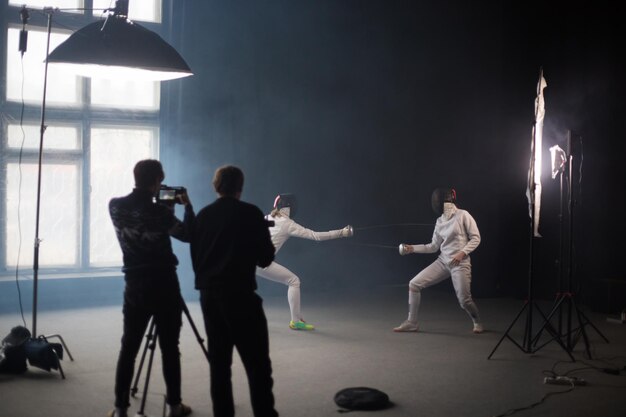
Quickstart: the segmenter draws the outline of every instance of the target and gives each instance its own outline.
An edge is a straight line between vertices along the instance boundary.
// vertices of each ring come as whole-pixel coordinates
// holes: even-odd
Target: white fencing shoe
[[[418,325],[417,323],[413,323],[407,320],[397,327],[396,327],[392,330],[395,332],[417,332],[418,330]]]

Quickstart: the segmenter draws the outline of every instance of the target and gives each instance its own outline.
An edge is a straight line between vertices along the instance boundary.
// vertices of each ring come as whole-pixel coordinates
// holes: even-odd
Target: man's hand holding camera
[[[182,189],[184,190],[183,193],[176,196],[177,200],[176,202],[185,206],[192,203],[191,202],[190,199],[187,193],[186,189]]]
[[[191,203],[185,187],[179,186],[168,186],[163,183],[160,187],[157,199],[157,202],[170,208],[172,208],[177,204],[181,204],[185,206]]]

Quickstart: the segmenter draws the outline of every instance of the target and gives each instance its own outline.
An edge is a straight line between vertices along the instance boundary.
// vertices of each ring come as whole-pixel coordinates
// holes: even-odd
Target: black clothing
[[[267,223],[261,211],[255,206],[231,197],[222,197],[201,210],[196,216],[191,248],[192,262],[196,277],[196,289],[225,292],[255,291],[257,287],[255,275],[256,266],[266,267],[273,261],[275,249],[271,241]]]
[[[130,387],[134,370],[134,363],[150,318],[154,319],[163,362],[163,372],[167,390],[167,403],[171,405],[181,404],[180,390],[181,380],[179,345],[183,301],[176,271],[177,259],[172,250],[170,235],[188,242],[193,221],[193,210],[190,204],[186,206],[184,224],[175,217],[172,209],[155,203],[149,190],[135,189],[132,193],[124,197],[112,199],[109,204],[110,215],[123,253],[125,279],[126,283],[123,303],[124,326],[117,366],[115,388],[115,407],[125,408],[129,406]]]
[[[193,220],[193,210],[190,204],[186,205],[184,223],[180,222],[174,215],[173,210],[162,205],[154,203],[153,196],[149,191],[141,189],[134,189],[132,193],[124,197],[114,198],[109,202],[109,211],[123,254],[124,265],[122,271],[125,272],[139,269],[178,265],[178,260],[172,250],[170,235],[184,242],[189,242],[189,229]]]
[[[168,270],[147,276],[145,272],[126,274],[127,282],[124,294],[124,303],[123,307],[124,325],[120,352],[117,365],[115,383],[115,407],[129,408],[130,391],[135,365],[135,360],[145,334],[151,316],[155,322],[157,338],[162,356],[162,370],[166,386],[166,393],[167,403],[171,405],[181,404],[181,373],[179,343],[179,339],[182,322],[182,308],[183,304],[177,276],[174,270]],[[150,286],[140,285],[134,286],[128,283],[146,279],[154,285]]]
[[[279,416],[274,407],[273,384],[271,362],[269,355],[269,341],[267,323],[262,304],[262,299],[254,292],[246,292],[241,294],[217,295],[213,292],[201,290],[201,304],[207,333],[213,413],[214,417],[234,417],[234,408],[231,375],[233,348],[236,347],[247,374],[252,408],[255,417],[274,417]]]
[[[222,197],[198,212],[191,242],[192,261],[196,275],[196,288],[200,290],[200,300],[207,334],[211,379],[211,393],[214,417],[234,417],[231,371],[233,348],[236,347],[247,373],[254,417],[274,417],[279,416],[274,407],[273,385],[267,324],[260,297],[255,293],[256,287],[255,271],[257,266],[266,267],[274,260],[274,250],[267,224],[261,211],[256,207],[232,197]]]

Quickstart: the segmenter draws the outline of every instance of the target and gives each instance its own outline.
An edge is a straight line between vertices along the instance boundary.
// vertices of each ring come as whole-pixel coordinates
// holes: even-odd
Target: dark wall
[[[556,144],[566,150],[568,131],[582,139],[582,145],[573,149],[572,204],[568,203],[567,174],[565,179],[564,240],[563,275],[568,278],[570,241],[572,289],[583,296],[584,301],[599,309],[617,309],[626,306],[626,277],[611,259],[619,259],[625,248],[622,237],[626,224],[622,216],[612,213],[615,207],[621,213],[625,198],[620,186],[626,172],[621,160],[626,150],[624,139],[625,126],[623,117],[624,107],[621,98],[624,93],[622,52],[625,46],[622,40],[620,17],[624,7],[606,2],[556,2],[552,1],[511,6],[505,11],[506,35],[510,45],[504,53],[504,70],[507,81],[503,101],[512,105],[507,128],[520,130],[521,110],[531,96],[530,86],[536,84],[536,64],[543,66],[548,85],[546,89],[546,117],[544,131],[544,159],[541,233],[544,237],[536,242],[536,265],[534,274],[538,293],[547,297],[557,290],[555,278],[559,271],[560,186],[559,178],[551,179],[548,148]],[[512,262],[517,263],[529,259],[528,250],[519,252]],[[568,235],[570,208],[573,219],[572,240]],[[521,279],[515,286],[519,291],[528,284]],[[517,152],[528,153],[529,149],[517,148]],[[621,281],[611,284],[610,293],[608,279]]]
[[[195,72],[195,76],[167,84],[162,158],[168,170],[168,183],[186,184],[197,209],[213,199],[210,182],[214,169],[228,162],[241,166],[247,175],[244,197],[268,212],[277,192],[293,192],[299,197],[298,222],[319,231],[351,224],[358,230],[353,239],[319,243],[291,239],[276,260],[295,271],[308,289],[359,286],[377,283],[405,283],[434,257],[430,256],[400,257],[394,249],[366,246],[372,244],[395,246],[401,242],[429,242],[433,227],[390,227],[358,231],[359,227],[391,223],[435,223],[429,200],[432,188],[451,185],[457,188],[461,207],[468,209],[477,220],[484,240],[474,257],[474,291],[477,295],[524,294],[528,273],[529,228],[525,193],[537,76],[542,64],[548,81],[545,150],[564,139],[567,129],[574,129],[585,138],[584,205],[578,208],[585,232],[576,239],[576,256],[586,277],[595,280],[617,273],[607,260],[625,248],[611,230],[624,230],[624,220],[607,216],[609,203],[623,203],[623,194],[613,198],[610,191],[623,174],[617,150],[624,151],[619,103],[613,96],[619,74],[616,55],[620,45],[612,38],[619,27],[610,10],[584,8],[570,1],[565,8],[547,4],[488,2],[335,1],[187,1],[177,3],[174,19],[177,47]],[[549,177],[549,160],[546,156],[544,180],[544,239],[537,243],[537,278],[541,294],[552,295],[558,234],[556,210],[559,189]],[[189,271],[187,257],[181,255],[183,271]],[[262,284],[268,291],[279,286]]]

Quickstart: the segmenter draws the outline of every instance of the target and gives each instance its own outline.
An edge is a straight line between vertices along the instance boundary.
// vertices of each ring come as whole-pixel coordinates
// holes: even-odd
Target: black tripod
[[[534,353],[536,350],[533,342],[538,338],[533,338],[533,313],[536,309],[544,319],[544,327],[570,357],[573,362],[574,360],[572,354],[563,343],[559,334],[548,321],[546,317],[536,304],[533,298],[534,294],[533,288],[534,268],[534,243],[536,238],[540,237],[538,230],[538,208],[535,202],[535,197],[537,190],[537,184],[534,177],[541,174],[535,171],[535,166],[540,159],[536,156],[541,154],[541,145],[537,152],[537,130],[542,131],[543,123],[543,118],[542,91],[545,86],[543,76],[543,70],[540,68],[540,75],[537,87],[537,97],[535,105],[535,124],[532,131],[531,154],[528,179],[530,222],[530,231],[528,289],[528,297],[524,304],[488,357],[489,360],[506,337],[519,348],[523,353]],[[524,334],[521,344],[510,336],[510,332],[518,320],[522,317],[523,313],[526,313],[526,320],[524,328]]]
[[[559,289],[566,288],[557,293],[553,308],[546,318],[546,322],[540,329],[533,341],[533,346],[537,344],[542,332],[554,316],[558,315],[558,334],[565,339],[567,349],[571,353],[582,336],[584,342],[587,358],[592,359],[589,340],[585,327],[589,324],[608,344],[609,341],[579,308],[576,302],[576,295],[572,290],[573,262],[574,213],[575,202],[573,186],[573,166],[575,143],[572,138],[572,132],[568,131],[567,144],[569,155],[565,156],[563,151],[559,149],[562,154],[563,162],[558,169],[560,184],[560,213],[559,218],[560,224],[559,253]],[[565,230],[563,226],[563,220],[564,194],[563,189],[565,164],[567,160],[568,173],[567,178],[568,200],[568,228],[567,232],[568,242],[568,263],[567,278],[564,287],[563,278],[563,263]],[[552,341],[553,337],[538,348],[539,349]],[[582,138],[576,137],[580,142],[582,148]],[[579,324],[574,328],[574,320]],[[553,166],[553,179],[556,171]],[[555,164],[553,155],[553,165]]]
[[[158,335],[154,321],[154,317],[152,317],[149,324],[148,331],[146,335],[146,340],[137,372],[135,376],[134,382],[131,388],[131,394],[134,398],[138,390],[138,385],[141,374],[148,350],[150,350],[150,355],[148,359],[148,363],[140,408],[136,415],[141,416],[145,416],[144,412],[147,396],[149,383]],[[204,341],[193,321],[186,304],[183,299],[182,303],[183,307],[183,311],[188,320],[190,325],[203,352],[208,361],[209,358],[207,349],[204,345]]]
[[[531,233],[529,271],[528,286],[528,297],[524,304],[503,335],[491,352],[487,358],[490,359],[506,337],[524,353],[534,353],[542,347],[536,348],[537,341],[542,331],[547,330],[553,338],[549,341],[555,340],[560,345],[574,363],[575,360],[571,352],[563,342],[560,333],[551,325],[549,320],[546,316],[536,304],[533,298],[533,251],[534,247],[533,242],[534,237]],[[521,343],[519,343],[509,335],[518,320],[522,317],[523,313],[526,313],[526,321],[524,327],[524,334]],[[533,311],[535,310],[540,314],[544,321],[542,328],[534,338],[532,337],[533,331]]]

